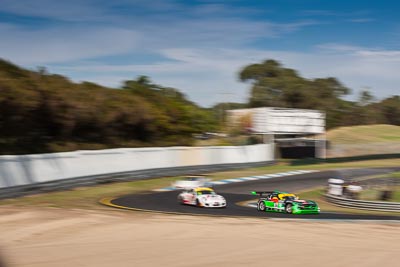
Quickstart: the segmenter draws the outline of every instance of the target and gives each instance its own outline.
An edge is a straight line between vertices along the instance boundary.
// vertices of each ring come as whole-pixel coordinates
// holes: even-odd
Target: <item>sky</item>
[[[115,0],[111,1],[97,0],[0,0],[0,57],[26,68],[46,67],[49,72],[66,76],[75,82],[88,81],[114,88],[120,88],[124,81],[135,79],[142,74],[148,76],[153,83],[166,87],[173,87],[184,93],[190,100],[206,108],[220,102],[247,102],[252,84],[239,82],[238,73],[246,66],[269,59],[277,60],[285,67],[295,69],[304,77],[308,79],[335,77],[353,91],[347,100],[357,100],[361,90],[369,90],[378,100],[399,94],[400,76],[400,2],[388,0],[373,1],[357,0],[348,1],[308,0],[234,0],[228,1],[192,0]]]

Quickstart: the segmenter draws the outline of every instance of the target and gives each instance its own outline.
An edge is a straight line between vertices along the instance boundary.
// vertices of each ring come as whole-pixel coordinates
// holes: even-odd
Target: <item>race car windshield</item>
[[[201,180],[197,177],[188,177],[182,180],[186,181],[196,181]]]
[[[208,195],[206,194],[210,195],[214,195],[217,194],[213,191],[207,191],[209,190],[205,191],[198,191],[197,194],[200,195]]]

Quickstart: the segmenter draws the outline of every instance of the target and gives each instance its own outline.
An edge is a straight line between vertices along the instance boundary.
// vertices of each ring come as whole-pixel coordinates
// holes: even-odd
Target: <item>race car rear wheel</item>
[[[257,207],[258,211],[265,211],[266,209],[264,201],[259,201]]]
[[[290,203],[286,205],[285,208],[286,213],[292,214],[291,213],[293,212],[292,207],[292,203],[291,205]]]

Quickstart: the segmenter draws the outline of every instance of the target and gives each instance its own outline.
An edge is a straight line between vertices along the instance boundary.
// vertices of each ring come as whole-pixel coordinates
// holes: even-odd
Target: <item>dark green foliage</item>
[[[385,121],[387,124],[400,125],[400,96],[397,95],[386,99],[381,102],[380,108]]]
[[[127,81],[123,90],[106,88],[90,82],[84,82],[80,84],[73,83],[63,76],[48,74],[43,68],[37,72],[24,70],[8,62],[0,60],[0,154],[31,153],[37,153],[83,149],[92,149],[121,147],[180,145],[190,145],[193,141],[192,134],[213,130],[217,127],[212,111],[201,108],[186,99],[184,95],[172,88],[165,88],[152,84],[147,77],[140,77],[135,81]]]
[[[149,78],[142,76],[135,80],[131,80],[124,83],[123,89],[129,92],[133,95],[144,98],[152,107],[155,110],[157,110],[159,116],[157,120],[153,121],[155,127],[159,128],[163,136],[161,136],[164,140],[183,145],[190,139],[193,133],[200,133],[206,131],[215,131],[217,128],[216,120],[210,110],[201,108],[188,100],[186,98],[182,93],[172,88],[165,88],[151,83]]]

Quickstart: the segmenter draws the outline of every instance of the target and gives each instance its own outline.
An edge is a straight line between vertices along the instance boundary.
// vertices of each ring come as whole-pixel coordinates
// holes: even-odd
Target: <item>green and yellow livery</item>
[[[252,191],[251,193],[254,195],[259,195],[259,199],[257,205],[257,210],[261,211],[274,212],[283,212],[293,214],[320,214],[320,209],[318,205],[315,201],[309,200],[302,200],[294,194],[278,191]]]

